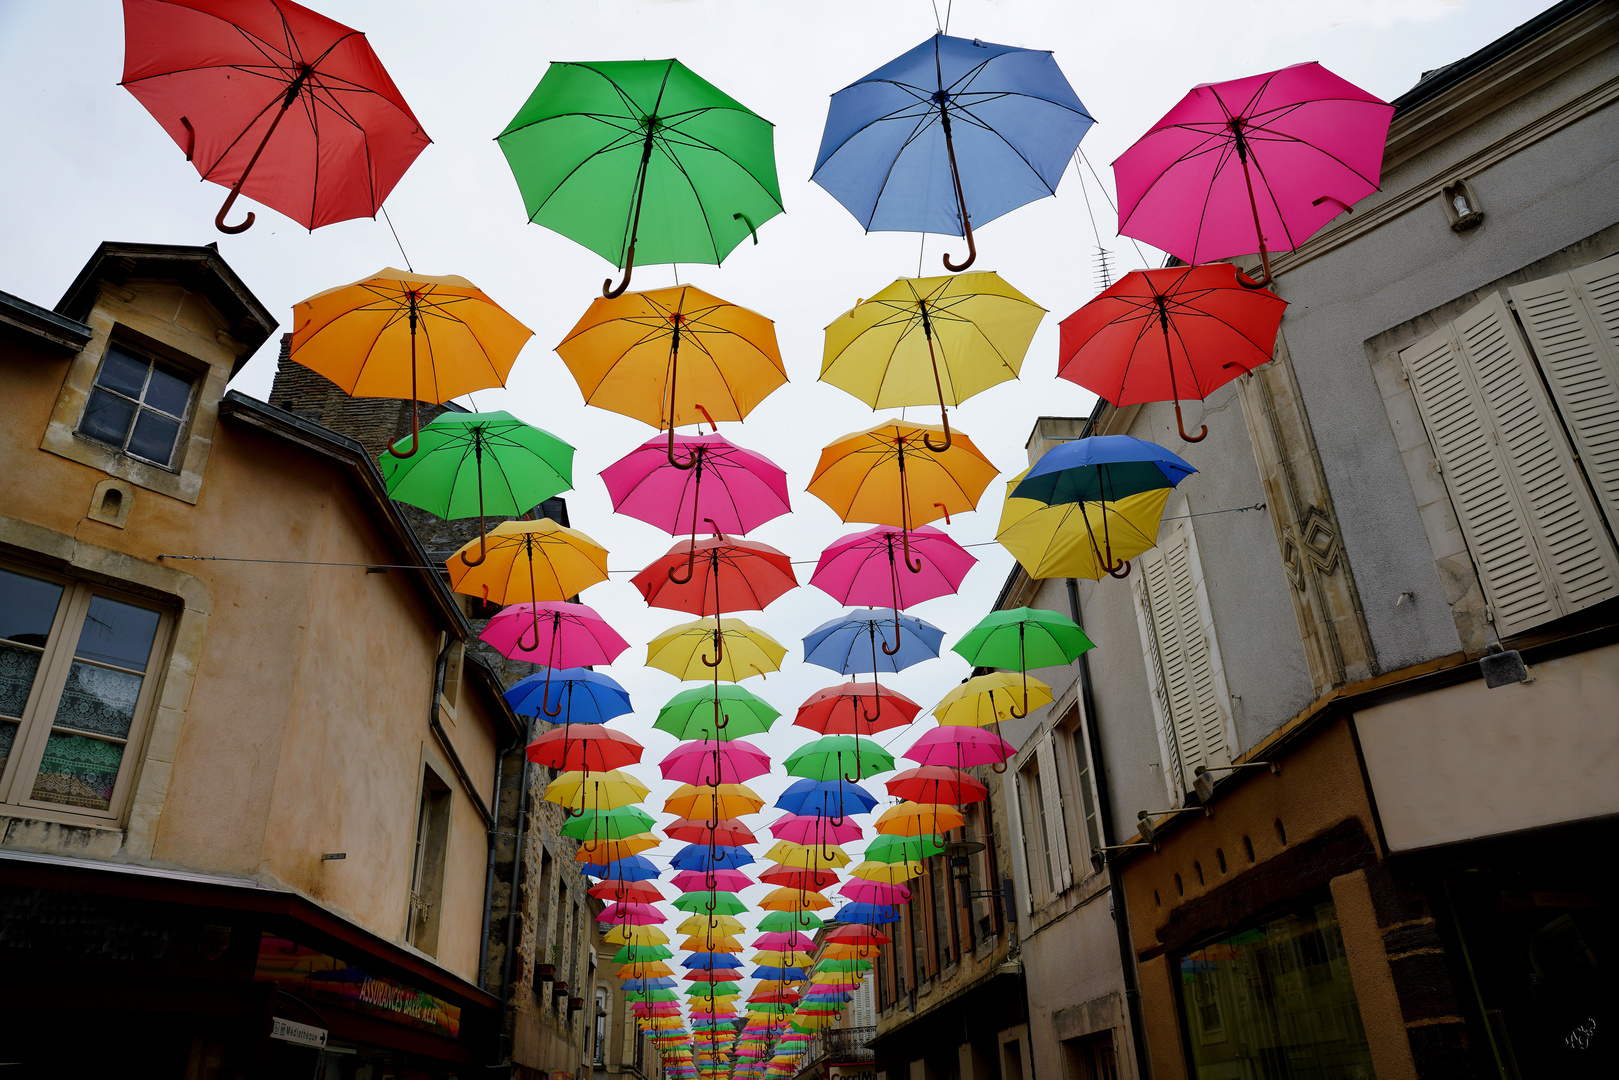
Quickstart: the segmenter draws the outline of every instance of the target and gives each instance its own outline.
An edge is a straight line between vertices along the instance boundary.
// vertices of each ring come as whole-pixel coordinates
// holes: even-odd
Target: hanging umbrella
[[[717,845],[736,846],[757,843],[757,838],[749,827],[739,819],[720,819],[712,823],[703,819],[680,818],[664,826],[663,832],[672,839],[690,842],[705,842],[711,839]]]
[[[1269,250],[1289,252],[1379,186],[1380,169],[1394,107],[1312,62],[1222,83],[1198,85],[1114,162],[1119,201],[1119,233],[1146,241],[1191,265],[1259,251],[1264,274],[1252,287],[1270,283]]]
[[[829,842],[839,844],[860,838],[864,832],[856,822],[846,822],[834,826],[825,814],[784,815],[768,826],[771,835],[780,840],[788,841],[805,846],[812,846]],[[766,858],[772,857],[767,853]]]
[[[873,864],[915,863],[943,852],[943,845],[938,838],[933,836],[907,837],[880,834],[869,843],[864,854],[868,863]],[[885,878],[877,878],[873,880],[889,880]]]
[[[797,931],[786,932],[770,932],[759,934],[755,940],[755,945],[762,949],[792,949],[812,954],[817,944],[809,937]]]
[[[952,806],[904,801],[884,811],[875,822],[876,832],[883,834],[916,837],[927,835],[937,836],[964,825],[964,816]]]
[[[526,602],[508,606],[492,617],[479,637],[505,656],[546,666],[548,681],[554,669],[608,664],[630,646],[591,608],[580,603]],[[550,717],[548,691],[542,691],[543,711]]]
[[[991,612],[951,648],[975,667],[995,667],[1026,672],[1032,667],[1062,666],[1071,663],[1083,652],[1095,646],[1084,632],[1072,619],[1052,611],[1021,607]],[[1029,713],[1026,689],[1023,710],[1012,714],[1020,719]]]
[[[527,676],[514,684],[502,695],[516,713],[533,716],[544,715],[553,722],[561,724],[598,724],[633,711],[627,691],[608,675],[582,667],[573,667]]]
[[[665,922],[668,918],[655,905],[631,903],[615,903],[607,906],[596,917],[596,921],[607,924],[634,925],[648,925]],[[634,965],[643,968],[642,974],[651,974],[654,969],[663,968],[663,964],[654,964]],[[576,854],[576,861],[585,861],[578,859]]]
[[[738,685],[717,685],[710,687],[693,687],[675,694],[660,710],[652,727],[666,732],[681,740],[716,740],[762,733],[768,730],[780,714],[772,705]]]
[[[658,868],[643,856],[633,855],[599,864],[585,864],[582,868],[583,873],[604,880],[642,881],[657,879],[659,875]]]
[[[1015,718],[1019,694],[1014,688],[1021,678],[1028,684],[1028,708],[1037,708],[1052,703],[1053,697],[1049,686],[1037,679],[1029,678],[1024,674],[1016,676],[1006,672],[992,672],[984,675],[972,677],[949,691],[934,708],[933,713],[940,725],[947,726],[989,726],[1010,718]]]
[[[865,813],[874,808],[878,800],[857,784],[845,784],[841,776],[836,781],[820,781],[806,778],[798,780],[788,786],[773,805],[790,813],[802,815],[820,813],[830,816],[843,813],[842,806],[853,806],[852,813]]]
[[[598,298],[556,350],[579,385],[587,403],[641,420],[670,433],[669,461],[680,467],[672,449],[674,428],[707,420],[742,420],[761,400],[787,381],[772,320],[688,285],[629,294],[613,299]]]
[[[837,922],[848,924],[859,924],[875,926],[900,922],[900,910],[898,906],[856,902],[845,904],[837,910],[834,917]],[[839,1000],[847,1000],[847,996],[840,993],[844,989],[854,989],[859,983],[845,983],[833,984],[825,989],[819,988],[812,989],[811,993],[839,994]]]
[[[634,777],[616,769],[585,776],[582,772],[564,772],[548,785],[544,795],[544,800],[558,803],[577,817],[586,810],[608,810],[640,802],[647,797],[649,790]]]
[[[255,222],[251,211],[240,225],[226,225],[225,218],[239,194],[276,209],[310,229],[353,218],[374,217],[384,200],[419,153],[431,142],[363,34],[288,0],[124,0],[126,61],[121,82],[170,134],[203,178],[231,189],[214,222],[222,233],[241,233]],[[268,150],[264,170],[253,171]]]
[[[589,895],[607,901],[646,903],[655,903],[665,899],[655,884],[648,882],[601,882],[590,887],[587,891]],[[637,957],[629,954],[614,957],[615,962],[626,962]],[[580,823],[580,819],[572,819],[564,825],[564,835],[575,835],[567,833],[566,829]],[[661,958],[666,958],[670,955],[666,950],[661,953]],[[648,958],[656,959],[660,956],[641,956],[642,960]],[[623,809],[636,809],[631,806]]]
[[[997,772],[1005,772],[1003,763],[1016,754],[1017,748],[986,729],[959,726],[933,728],[927,731],[902,755],[924,766],[939,765],[961,768],[988,764],[998,766]]]
[[[967,237],[968,257],[958,265],[946,254],[943,264],[951,271],[967,270],[977,255],[972,229],[1031,201],[1053,194],[1071,156],[1093,122],[1049,53],[938,34],[833,95],[812,178],[848,209],[866,230],[922,231]]]
[[[807,846],[785,840],[779,840],[765,853],[764,858],[773,860],[784,866],[806,869],[817,869],[823,867],[834,869],[847,865],[850,861],[848,855],[835,845],[825,846],[818,844]]]
[[[670,939],[667,934],[655,927],[625,927],[619,926],[603,932],[603,941],[609,944],[646,946],[653,945],[667,945]]]
[[[582,840],[579,844],[573,861],[598,866],[611,864],[657,847],[661,841],[649,832],[621,838],[599,838]]]
[[[741,871],[729,869],[717,869],[709,873],[698,871],[678,871],[671,880],[672,887],[681,892],[708,890],[707,878],[712,878],[714,882],[713,888],[724,891],[737,892],[754,884],[754,880]],[[746,828],[734,819],[724,819],[732,821],[740,827]],[[675,839],[693,839],[690,837],[682,836]],[[704,839],[699,835],[698,840]],[[751,841],[740,841],[746,843]]]
[[[765,752],[741,739],[735,739],[722,743],[682,743],[660,761],[660,769],[665,779],[688,783],[699,787],[739,783],[770,772],[770,758]]]
[[[648,946],[634,945],[624,945],[612,956],[610,962],[620,964],[671,959],[673,955],[672,951],[665,946],[657,945]],[[645,883],[637,883],[631,888],[646,889],[656,888]],[[593,890],[612,887],[604,883],[592,886]],[[603,895],[593,891],[591,895]]]
[[[786,652],[785,648],[768,635],[735,618],[721,627],[716,618],[708,617],[670,628],[653,639],[648,646],[647,664],[687,681],[710,678],[733,682],[779,670],[779,665]]]
[[[990,271],[956,277],[900,278],[827,325],[821,380],[839,387],[877,410],[939,403],[944,438],[937,444],[924,433],[926,447],[941,453],[952,444],[947,410],[990,386],[1018,376],[1025,353],[1045,311]]]
[[[727,935],[736,931],[706,931],[701,935],[686,938],[680,945],[681,949],[701,951],[721,951],[740,952],[743,946],[733,937]],[[688,924],[693,920],[687,920]]]
[[[744,932],[745,928],[741,922],[732,916],[717,914],[710,914],[702,916],[693,916],[683,921],[676,929],[677,933],[690,934],[706,931],[712,932],[717,931],[724,934],[739,934]]]
[[[530,220],[565,235],[626,270],[624,279],[615,289],[610,279],[603,284],[604,295],[615,298],[627,288],[639,251],[641,263],[696,263],[718,265],[733,248],[782,209],[774,158],[772,125],[674,60],[551,63],[535,90],[497,139],[517,181]]]
[[[764,800],[744,784],[722,784],[715,788],[699,788],[685,783],[665,799],[663,813],[691,818],[708,811],[715,800],[718,818],[730,818],[755,813],[764,806]]]
[[[734,893],[721,890],[714,890],[707,892],[687,892],[672,902],[675,909],[691,913],[710,911],[718,911],[731,916],[749,909]]]
[[[600,472],[616,511],[640,519],[673,535],[695,535],[706,522],[714,533],[745,534],[757,526],[791,511],[785,471],[762,455],[735,445],[718,434],[674,437],[674,442],[692,465],[671,465],[663,440],[652,439]]]
[[[478,539],[484,554],[476,563],[472,559],[474,541],[468,541],[445,563],[454,591],[482,598],[487,603],[505,604],[527,601],[564,601],[576,596],[586,588],[607,580],[607,551],[587,535],[543,517],[538,520],[512,520],[499,523]]]
[[[530,762],[563,771],[603,772],[639,762],[644,750],[643,746],[627,734],[600,724],[584,725],[578,733],[566,728],[550,731],[537,737],[528,744],[527,757]]]
[[[793,724],[824,734],[862,734],[867,735],[912,723],[920,709],[918,704],[899,692],[876,685],[847,682],[815,692],[798,708]]]
[[[805,661],[845,674],[897,672],[936,656],[943,639],[943,629],[914,616],[902,615],[895,609],[852,610],[817,627],[804,637]]]
[[[677,870],[706,870],[724,868],[735,868],[751,864],[755,859],[745,848],[698,844],[688,844],[670,858],[670,867]]]
[[[504,386],[507,374],[532,332],[464,278],[453,276],[430,277],[387,268],[370,278],[321,292],[294,305],[295,325],[289,356],[332,381],[353,397],[408,398],[412,403],[412,442],[408,453],[390,445],[390,456],[411,456],[419,447],[419,401],[443,402],[476,390]],[[539,499],[512,513],[531,508]]]
[[[890,884],[862,879],[852,878],[839,889],[839,893],[857,902],[887,904],[903,903],[908,902],[911,896],[911,891],[903,885]],[[851,970],[833,965],[850,963],[834,961],[817,965],[823,970]]]
[[[775,912],[809,912],[831,908],[834,903],[819,894],[802,889],[786,887],[781,887],[774,890],[759,901],[757,906],[763,910]]]
[[[1186,433],[1179,402],[1183,396],[1204,399],[1220,386],[1273,359],[1276,337],[1286,302],[1270,291],[1245,289],[1231,263],[1132,271],[1061,322],[1058,375],[1093,391],[1119,407],[1153,401],[1173,400],[1182,440],[1194,442],[1206,437],[1206,425],[1196,437]]]
[[[890,795],[917,803],[946,804],[957,806],[986,799],[988,795],[986,785],[957,768],[945,766],[930,765],[902,771],[884,783]]]
[[[927,524],[911,529],[908,535],[890,526],[880,526],[841,538],[823,550],[809,582],[844,604],[906,608],[930,599],[955,593],[967,573],[978,560],[943,532]],[[904,544],[915,554],[917,572],[899,575],[899,561]]]
[[[775,865],[760,874],[759,879],[760,883],[818,893],[838,881],[836,873],[829,869],[809,867],[791,867],[783,865]]]
[[[735,611],[760,611],[786,592],[798,586],[788,555],[769,545],[718,534],[708,539],[679,543],[631,579],[650,606],[688,612],[700,616]]]
[[[1072,577],[1099,580],[1105,575],[1121,577],[1128,575],[1130,559],[1155,546],[1163,510],[1172,489],[1166,486],[1109,502],[1060,503],[1051,506],[1037,500],[1012,498],[1010,494],[1026,474],[1026,470],[1008,482],[996,540],[1020,562],[1032,578]]]

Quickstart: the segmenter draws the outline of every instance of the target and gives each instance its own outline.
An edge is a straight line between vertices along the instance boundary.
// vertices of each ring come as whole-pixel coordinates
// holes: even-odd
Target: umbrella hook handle
[[[299,96],[313,72],[309,65],[304,65],[297,76],[289,83],[283,95],[282,104],[269,126],[262,141],[233,185],[227,198],[216,215],[215,224],[219,231],[228,234],[238,234],[245,231],[255,223],[256,215],[250,211],[242,222],[236,225],[227,225],[224,220],[240,194],[242,187],[271,138],[280,120]],[[195,132],[189,123],[182,119],[189,136],[187,154],[187,160],[191,160],[195,139]]]
[[[1236,276],[1239,284],[1244,288],[1258,290],[1272,284],[1272,273],[1259,216],[1248,164],[1249,147],[1243,134],[1241,120],[1235,118],[1229,122],[1234,134],[1236,152],[1242,167],[1254,222],[1262,268],[1262,276],[1256,280],[1239,271]]]
[[[914,574],[920,573],[923,567],[919,555],[915,563],[912,563],[908,540],[908,528],[902,532],[902,557],[907,570]]]
[[[1130,560],[1123,560],[1118,567],[1106,568],[1109,575],[1117,579],[1123,579],[1129,576],[1131,565]]]
[[[1174,404],[1179,434],[1184,442],[1199,442],[1207,437],[1208,431],[1206,424],[1202,425],[1200,432],[1194,435],[1188,433],[1184,424],[1180,403],[1177,399]]]
[[[723,632],[718,627],[718,620],[716,620],[715,641],[715,657],[711,660],[706,653],[700,657],[701,663],[710,668],[717,668],[724,662]]]
[[[670,567],[667,574],[669,582],[678,585],[684,585],[690,583],[694,574],[695,552],[695,534],[693,534],[686,565],[684,577],[678,576],[676,567]]]
[[[479,520],[480,528],[478,559],[469,560],[464,549],[459,556],[466,567],[471,568],[481,565],[487,559],[487,526],[484,511],[484,494],[481,482],[481,465],[482,447],[481,436],[475,434],[475,448],[478,465]],[[531,574],[532,572],[532,551],[530,553]]]
[[[943,264],[950,272],[960,272],[966,270],[975,262],[977,253],[972,229],[963,194],[952,140],[950,119],[946,100],[940,100],[941,124],[945,139],[952,179],[965,239],[968,244],[968,256],[961,264],[954,263],[948,253],[943,255]]]
[[[626,251],[623,281],[614,289],[610,276],[603,283],[603,295],[610,300],[621,295],[627,288],[633,272],[640,214],[644,200],[644,191],[647,170],[654,144],[655,135],[658,128],[655,117],[648,117],[645,124],[646,132],[643,142],[643,152],[638,171],[635,194],[635,208],[630,227],[630,241]]]
[[[688,470],[696,466],[698,462],[698,455],[695,450],[686,460],[682,461],[676,457],[674,439],[675,433],[673,424],[671,423],[668,440],[667,457],[670,465],[681,470]]]

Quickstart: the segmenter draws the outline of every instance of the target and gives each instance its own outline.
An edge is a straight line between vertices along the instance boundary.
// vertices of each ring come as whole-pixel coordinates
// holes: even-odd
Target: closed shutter
[[[1038,822],[1030,822],[1026,787],[1021,774],[1007,773],[1011,779],[1012,796],[1008,819],[1012,852],[1015,885],[1021,887],[1023,910],[1027,913],[1033,911],[1033,884],[1028,863],[1025,830],[1031,827],[1038,829]]]
[[[1500,636],[1510,636],[1619,593],[1619,568],[1538,377],[1502,299],[1496,294],[1449,325],[1400,353]]]
[[[1610,258],[1573,271],[1512,288],[1509,292],[1589,483],[1611,530],[1619,534],[1619,258]]]
[[[1153,633],[1158,677],[1173,737],[1174,759],[1170,764],[1182,792],[1190,789],[1197,765],[1220,766],[1230,763],[1225,737],[1225,715],[1216,686],[1212,653],[1203,628],[1190,546],[1184,535],[1178,535],[1141,557],[1142,595]]]
[[[1070,858],[1066,835],[1061,793],[1058,778],[1055,749],[1052,737],[1049,731],[1042,739],[1037,750],[1042,796],[1045,806],[1048,840],[1047,858],[1051,861],[1052,875],[1055,884],[1054,891],[1061,893],[1072,881]]]
[[[1167,591],[1168,571],[1158,553],[1149,551],[1138,558],[1136,564],[1139,571],[1136,587],[1137,603],[1145,624],[1144,657],[1158,707],[1156,712],[1157,734],[1167,756],[1166,768],[1173,791],[1186,791],[1179,751],[1174,735],[1174,719],[1169,696],[1152,597],[1155,590]]]

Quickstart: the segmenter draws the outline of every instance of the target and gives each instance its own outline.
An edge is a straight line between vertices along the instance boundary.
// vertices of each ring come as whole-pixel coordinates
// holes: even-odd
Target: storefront
[[[66,1075],[89,1075],[91,1069],[139,1067],[143,1075],[203,1080],[232,1077],[368,1080],[450,1077],[479,1072],[493,1058],[497,1018],[495,999],[420,958],[352,926],[299,896],[226,879],[132,868],[102,868],[60,858],[6,854],[0,859],[0,1039],[7,1059]]]

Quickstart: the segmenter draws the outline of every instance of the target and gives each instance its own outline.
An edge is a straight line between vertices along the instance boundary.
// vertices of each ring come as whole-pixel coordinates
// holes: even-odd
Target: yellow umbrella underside
[[[807,490],[827,504],[844,521],[912,528],[950,515],[972,511],[998,470],[961,431],[954,432],[950,449],[936,454],[926,448],[923,438],[931,436],[937,445],[945,438],[942,425],[888,422],[842,437],[824,447]],[[900,465],[904,461],[903,486]]]
[[[657,847],[662,842],[651,833],[640,833],[621,838],[606,837],[581,840],[575,854],[574,861],[596,863],[613,861]]]
[[[739,953],[744,948],[735,936],[713,936],[706,934],[697,934],[684,939],[679,948],[686,951]]]
[[[757,905],[764,910],[794,912],[823,910],[833,906],[832,901],[818,893],[791,887],[780,887],[767,894]]]
[[[849,873],[853,877],[890,884],[901,884],[924,873],[924,868],[920,862],[881,863],[868,860],[856,865]]]
[[[446,562],[453,590],[499,604],[569,600],[590,586],[608,579],[606,550],[587,535],[545,518],[537,521],[519,520],[504,521],[488,532],[486,558],[480,565],[470,566],[460,555],[471,557],[477,544],[476,539],[470,541]]]
[[[603,941],[610,944],[627,945],[657,945],[668,944],[670,940],[666,933],[656,927],[643,925],[641,926],[615,926],[603,933]]]
[[[1008,482],[1006,498],[996,538],[1034,578],[1070,577],[1100,580],[1106,573],[1100,558],[1110,555],[1115,565],[1156,546],[1160,520],[1171,488],[1154,489],[1114,501],[1058,504],[1050,506],[1035,500],[1010,498],[1011,491],[1023,474]]]
[[[676,933],[694,935],[706,932],[721,932],[734,935],[745,931],[744,925],[733,916],[718,914],[692,915],[676,927]]]
[[[551,782],[543,798],[573,810],[605,810],[641,802],[649,793],[649,789],[636,778],[618,769],[587,774],[580,771],[564,772]]]
[[[1022,706],[1022,673],[994,672],[973,677],[949,691],[933,709],[933,714],[941,726],[988,726],[1011,718],[1010,708]],[[1030,710],[1052,703],[1053,697],[1048,685],[1030,676],[1027,680]]]
[[[875,822],[875,829],[879,834],[906,836],[934,835],[962,826],[964,822],[963,814],[949,805],[915,803],[906,801],[891,807],[883,812]]]
[[[823,848],[818,845],[805,846],[786,840],[776,842],[763,856],[764,860],[777,862],[791,867],[811,869],[824,868],[839,868],[848,864],[851,860],[841,847],[834,844]]]
[[[685,681],[712,680],[717,674],[719,681],[738,682],[751,677],[777,671],[786,653],[785,647],[766,634],[751,627],[740,619],[727,618],[720,624],[724,649],[715,668],[703,663],[702,656],[715,661],[715,617],[711,616],[673,627],[654,638],[648,645],[647,665],[667,672]]]

